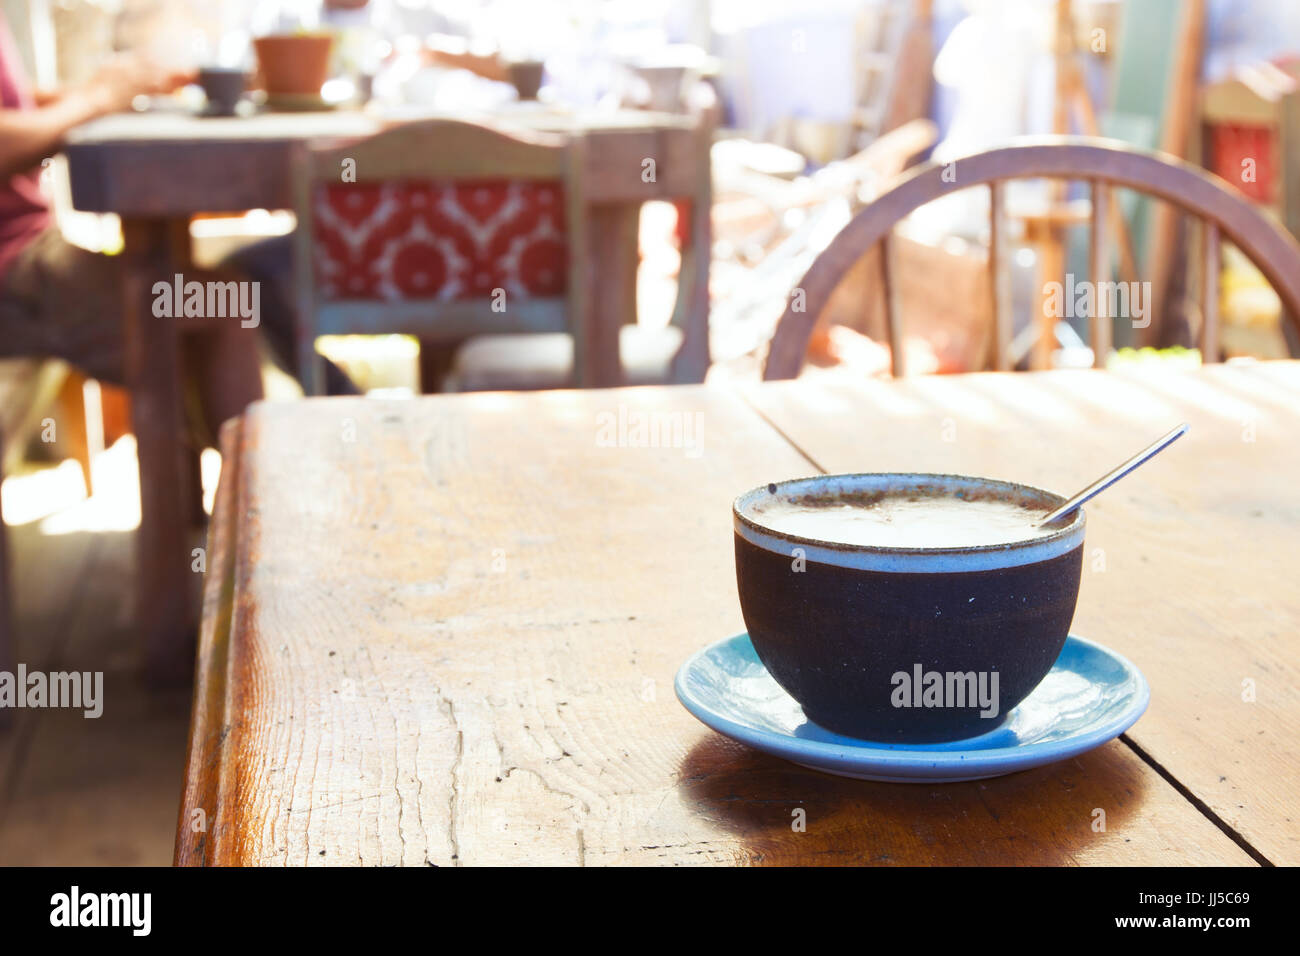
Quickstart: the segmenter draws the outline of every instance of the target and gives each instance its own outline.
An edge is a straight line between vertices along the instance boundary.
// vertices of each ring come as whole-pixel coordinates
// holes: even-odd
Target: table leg
[[[190,531],[192,527],[193,458],[185,439],[182,394],[180,336],[174,321],[152,315],[152,286],[159,281],[169,281],[185,256],[181,244],[188,244],[188,223],[184,221],[124,219],[126,375],[131,394],[131,419],[137,442],[140,474],[141,516],[136,542],[135,618],[142,638],[146,675],[157,684],[189,679],[192,673],[195,610]]]
[[[636,280],[639,261],[638,242],[640,203],[602,203],[591,206],[589,233],[591,258],[589,322],[586,331],[586,348],[576,350],[583,366],[577,370],[579,383],[585,387],[610,387],[624,384],[619,351],[619,330],[621,325],[637,320]]]
[[[678,297],[671,323],[683,329],[683,343],[672,364],[669,381],[674,384],[699,383],[704,381],[710,364],[709,321],[709,275],[711,248],[711,203],[707,191],[703,196],[677,202],[678,215],[686,217],[685,229],[680,229],[682,259],[679,271]]]

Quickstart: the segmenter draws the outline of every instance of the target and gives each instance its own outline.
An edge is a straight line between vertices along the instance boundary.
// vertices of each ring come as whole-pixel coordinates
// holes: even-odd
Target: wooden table
[[[703,387],[424,398],[405,402],[341,399],[256,406],[224,434],[225,462],[211,538],[196,704],[175,860],[184,864],[782,863],[981,864],[1294,864],[1299,863],[1300,591],[1295,582],[1300,523],[1300,362],[1176,371],[997,373],[858,383],[791,381],[733,391]],[[1078,758],[997,779],[950,785],[890,785],[829,777],[750,750],[699,725],[673,697],[672,676],[691,651],[743,629],[735,588],[729,502],[756,484],[826,470],[935,470],[1012,478],[1068,492],[1182,419],[1192,425],[1187,438],[1090,505],[1084,576],[1074,630],[1117,649],[1142,668],[1152,687],[1151,708],[1128,734]],[[696,449],[610,443],[600,424],[639,413],[699,417]],[[806,811],[806,833],[791,830],[794,810]]]
[[[199,118],[186,114],[163,112],[109,116],[73,131],[65,148],[75,208],[121,215],[127,271],[127,369],[142,476],[142,511],[138,545],[138,614],[150,671],[162,677],[190,674],[193,648],[181,639],[193,620],[190,528],[193,522],[194,461],[184,447],[177,328],[152,318],[152,284],[184,270],[188,258],[190,217],[202,213],[293,207],[289,162],[294,145],[305,140],[362,137],[401,120],[420,118],[410,111],[398,117],[359,112],[267,114],[238,118]],[[640,204],[653,199],[692,198],[692,246],[703,250],[697,287],[707,290],[709,185],[708,138],[691,118],[638,111],[575,113],[517,107],[487,115],[458,114],[455,118],[584,135],[591,167],[582,176],[590,211],[592,315],[624,318],[636,315],[637,224]],[[588,340],[589,380],[598,385],[617,385],[620,377],[617,324],[595,323]],[[693,293],[690,307],[707,309],[707,301]]]

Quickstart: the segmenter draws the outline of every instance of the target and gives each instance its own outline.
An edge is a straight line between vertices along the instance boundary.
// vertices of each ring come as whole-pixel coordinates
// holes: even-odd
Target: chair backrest
[[[994,324],[993,367],[1008,369],[1012,327],[1007,262],[1005,181],[1043,178],[1091,183],[1089,271],[1094,283],[1110,282],[1111,260],[1107,235],[1111,188],[1123,187],[1166,201],[1203,222],[1200,346],[1208,361],[1218,359],[1218,269],[1220,237],[1227,237],[1249,257],[1274,287],[1288,316],[1300,316],[1300,243],[1233,191],[1231,185],[1199,168],[1165,154],[1135,148],[1117,141],[1075,137],[1045,137],[1026,140],[944,164],[930,163],[918,166],[854,217],[818,257],[794,291],[773,337],[764,370],[765,380],[794,378],[801,368],[812,330],[836,286],[863,255],[881,242],[887,330],[893,357],[893,374],[903,374],[902,328],[890,264],[890,236],[896,223],[922,205],[960,189],[986,185],[990,191],[990,238],[989,265]],[[1111,316],[1107,314],[1105,296],[1095,293],[1090,330],[1096,365],[1103,365],[1111,343]]]
[[[295,206],[299,223],[294,244],[299,371],[309,395],[323,391],[323,367],[313,345],[318,334],[409,333],[425,341],[454,342],[478,334],[570,331],[578,344],[587,323],[586,218],[580,189],[583,137],[504,130],[457,120],[438,119],[400,124],[359,141],[303,144],[295,158]]]

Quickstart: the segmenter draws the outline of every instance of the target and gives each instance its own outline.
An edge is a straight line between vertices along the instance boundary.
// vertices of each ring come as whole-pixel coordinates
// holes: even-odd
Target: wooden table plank
[[[253,407],[230,442],[212,547],[195,723],[177,851],[178,862],[218,864],[733,863],[1252,863],[1248,856],[1130,750],[1117,742],[1072,761],[996,780],[944,786],[874,784],[825,776],[749,750],[703,728],[675,701],[672,676],[691,651],[743,628],[736,597],[729,504],[737,492],[812,467],[735,395],[714,388],[672,388],[424,398],[408,402],[338,399]],[[677,447],[645,447],[635,430],[638,414],[684,427]],[[207,834],[187,826],[197,808],[206,812]],[[792,830],[795,809],[806,810],[807,832]],[[1106,832],[1092,830],[1098,807],[1106,812]]]
[[[1300,363],[1287,362],[1174,371],[1144,367],[1120,374],[1092,371],[935,377],[844,385],[784,384],[750,391],[751,402],[823,468],[833,472],[908,470],[967,473],[1019,480],[1068,495],[1181,420],[1191,423],[1189,436],[1089,505],[1083,582],[1073,630],[1119,649],[1141,667],[1152,685],[1152,705],[1128,737],[1270,861],[1300,863],[1300,827],[1294,781],[1300,776],[1300,589],[1295,584],[1300,524],[1300,443]]]
[[[488,113],[404,112],[400,119],[359,111],[293,114],[265,113],[250,117],[207,118],[175,113],[122,114],[105,117],[73,130],[65,146],[73,204],[76,209],[150,218],[187,216],[195,213],[293,208],[290,157],[294,144],[317,139],[348,139],[368,136],[393,123],[425,118],[448,118],[542,131],[583,134],[588,140],[588,166],[583,175],[586,200],[593,203],[640,202],[697,195],[700,175],[698,122],[690,117],[642,111],[548,111],[504,109]],[[654,160],[654,176],[645,175],[645,160]]]

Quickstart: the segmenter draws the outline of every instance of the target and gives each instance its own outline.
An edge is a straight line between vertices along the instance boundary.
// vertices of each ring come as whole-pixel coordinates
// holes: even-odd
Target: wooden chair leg
[[[131,417],[129,393],[125,388],[110,385],[100,382],[100,403],[103,422],[103,447],[110,447],[119,439],[131,433]]]
[[[56,413],[60,431],[60,437],[66,453],[77,461],[81,467],[87,497],[93,494],[90,441],[84,392],[85,377],[75,370],[70,370],[63,382],[56,400]]]
[[[316,351],[314,337],[304,333],[300,333],[296,344],[298,371],[305,397],[320,396],[325,394],[324,372],[321,357]]]
[[[421,339],[419,343],[418,363],[419,367],[420,391],[425,394],[437,393],[442,390],[442,385],[452,367],[457,349],[461,342],[451,343],[438,340],[427,340]]]

